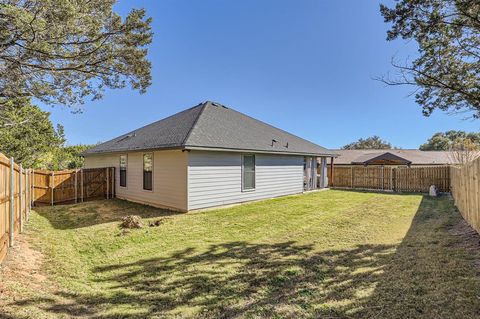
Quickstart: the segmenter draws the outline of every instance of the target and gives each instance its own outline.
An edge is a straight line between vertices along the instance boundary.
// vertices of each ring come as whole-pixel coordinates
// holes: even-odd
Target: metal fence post
[[[14,161],[13,157],[11,157],[10,162],[10,213],[9,234],[9,247],[13,247],[14,243],[14,220],[15,216],[14,207],[15,209],[14,200],[14,193],[15,189],[14,178]]]

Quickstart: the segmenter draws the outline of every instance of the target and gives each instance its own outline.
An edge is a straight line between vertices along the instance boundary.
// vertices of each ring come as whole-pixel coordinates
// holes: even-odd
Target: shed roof
[[[378,162],[382,162],[396,164],[410,165],[411,161],[403,157],[393,154],[390,152],[386,152],[378,154],[376,153],[372,153],[364,154],[352,161],[352,164],[369,164]]]
[[[335,164],[366,164],[374,159],[379,158],[388,154],[401,158],[413,165],[437,165],[456,164],[455,158],[450,151],[423,151],[415,149],[383,149],[381,150],[335,150],[339,156],[335,161]]]
[[[130,151],[166,149],[199,149],[245,151],[273,153],[298,154],[324,156],[336,156],[336,153],[318,145],[229,108],[218,103],[208,101],[198,105],[98,145],[86,151],[83,155]]]

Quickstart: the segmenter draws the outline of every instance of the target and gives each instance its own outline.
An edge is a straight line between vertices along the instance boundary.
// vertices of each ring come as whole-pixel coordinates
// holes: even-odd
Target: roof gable
[[[360,163],[377,156],[387,153],[387,152],[400,157],[411,162],[412,165],[440,165],[453,164],[457,162],[450,151],[424,151],[416,149],[377,149],[373,150],[335,150],[339,156],[335,161],[336,164],[341,164],[346,165]]]
[[[85,152],[84,155],[103,153],[155,149],[170,149],[174,148],[187,149],[202,148],[224,150],[234,150],[290,153],[320,155],[335,155],[335,153],[313,143],[217,103],[211,102],[206,102],[108,141],[97,146]]]
[[[386,164],[393,164],[410,165],[412,162],[409,160],[389,152],[384,152],[386,153],[376,154],[377,153],[366,154],[357,158],[357,159],[351,162],[354,164],[366,164],[364,165],[381,163]]]

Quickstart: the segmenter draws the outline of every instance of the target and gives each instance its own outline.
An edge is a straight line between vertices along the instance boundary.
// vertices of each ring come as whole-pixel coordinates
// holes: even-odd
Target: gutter
[[[247,152],[263,154],[270,154],[293,155],[309,156],[328,157],[338,157],[340,154],[332,153],[316,153],[298,152],[294,152],[276,151],[272,150],[272,151],[257,150],[253,149],[246,149],[224,148],[206,147],[190,146],[185,146],[184,149],[188,151],[192,150],[209,151],[219,151],[236,152],[243,153]]]
[[[110,151],[100,152],[96,152],[90,153],[84,152],[80,155],[84,157],[87,156],[91,156],[111,154],[118,154],[134,152],[151,151],[173,150],[192,151],[190,150],[205,151],[211,151],[247,153],[270,154],[289,155],[306,156],[329,157],[337,157],[340,155],[336,153],[318,153],[296,152],[274,151],[275,150],[269,151],[250,149],[221,148],[210,147],[188,146],[174,146],[170,147],[155,148],[137,149],[131,149]]]

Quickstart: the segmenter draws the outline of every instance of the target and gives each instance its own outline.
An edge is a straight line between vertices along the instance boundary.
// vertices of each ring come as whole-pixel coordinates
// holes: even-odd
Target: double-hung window
[[[255,155],[243,155],[242,158],[242,190],[246,191],[255,189]]]
[[[150,192],[153,188],[153,153],[147,153],[143,155],[143,189],[146,190],[150,190]]]
[[[120,186],[122,187],[126,187],[127,185],[127,155],[121,155],[120,158]]]

